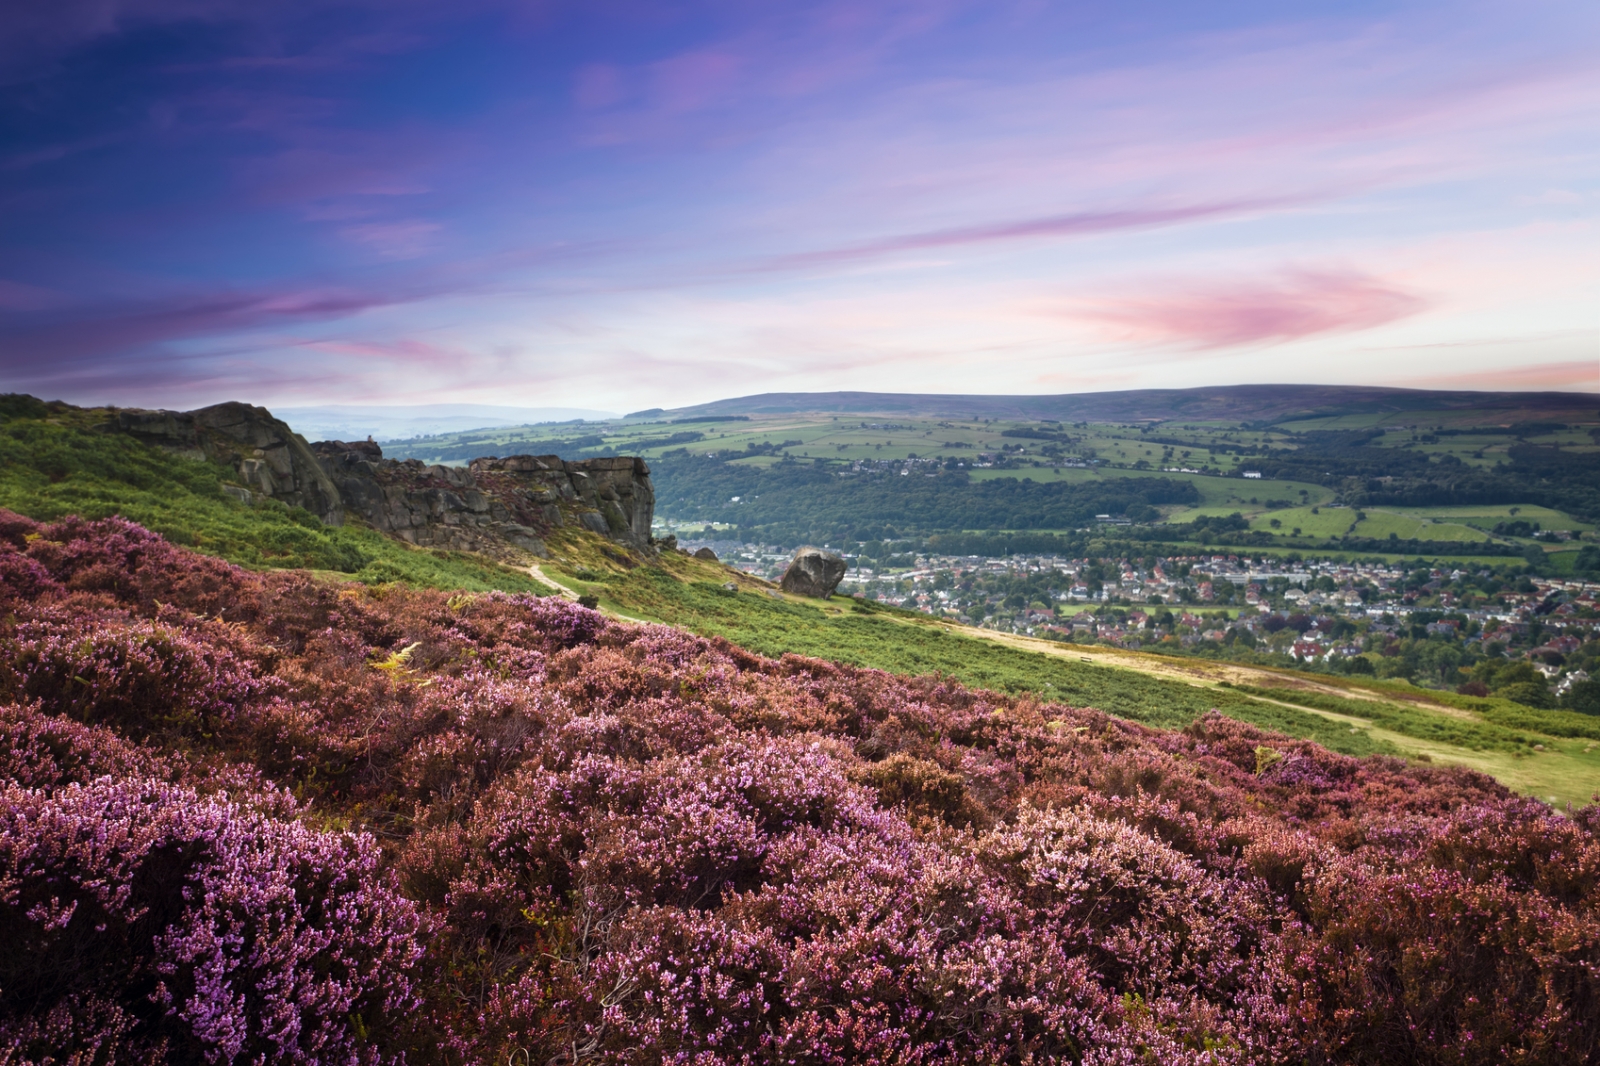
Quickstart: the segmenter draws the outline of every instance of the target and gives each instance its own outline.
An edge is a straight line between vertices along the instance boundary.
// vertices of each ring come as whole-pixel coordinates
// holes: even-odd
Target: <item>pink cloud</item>
[[[1423,297],[1367,275],[1352,272],[1295,270],[1274,278],[1214,283],[1182,283],[1139,293],[1078,302],[1067,313],[1070,318],[1100,326],[1117,341],[1201,349],[1213,349],[1296,340],[1314,335],[1363,330],[1404,319],[1425,310],[1430,303]]]
[[[37,311],[59,306],[69,301],[64,293],[42,287],[0,279],[0,310],[13,311]]]
[[[470,355],[464,351],[445,348],[417,340],[404,339],[391,341],[349,340],[325,340],[304,342],[300,347],[344,359],[380,363],[383,367],[399,366],[440,369],[460,366],[470,361]]]
[[[741,67],[740,58],[730,52],[716,51],[700,51],[681,54],[654,64],[652,68],[652,95],[657,106],[666,112],[683,112],[697,110],[721,98],[733,87]]]
[[[154,359],[153,353],[177,342],[310,321],[318,323],[405,301],[407,297],[298,286],[277,291],[186,293],[137,304],[112,305],[18,316],[9,324],[0,319],[0,378],[29,387],[104,380],[126,380],[135,372],[141,377]]]
[[[1461,387],[1516,391],[1535,389],[1574,389],[1600,393],[1600,359],[1549,362],[1524,366],[1508,366],[1468,372],[1453,371],[1428,376],[1399,379],[1398,383],[1430,388]]]

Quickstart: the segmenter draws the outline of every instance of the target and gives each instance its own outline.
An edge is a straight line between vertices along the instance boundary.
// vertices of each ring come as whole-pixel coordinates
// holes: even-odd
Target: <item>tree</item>
[[[1560,705],[1565,708],[1585,714],[1600,716],[1600,681],[1589,680],[1575,683],[1561,698]]]
[[[1441,641],[1427,641],[1418,648],[1418,665],[1420,669],[1443,684],[1450,685],[1457,680],[1459,667],[1463,658],[1462,649],[1453,642]]]

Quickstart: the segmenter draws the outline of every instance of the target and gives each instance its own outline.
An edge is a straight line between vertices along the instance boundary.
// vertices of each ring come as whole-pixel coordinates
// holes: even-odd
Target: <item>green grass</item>
[[[1114,715],[1162,728],[1180,728],[1212,709],[1260,727],[1311,740],[1347,754],[1395,753],[1393,746],[1318,715],[1253,699],[1243,693],[1200,687],[1107,666],[1101,666],[1004,646],[937,625],[914,613],[840,600],[822,604],[775,598],[747,586],[735,592],[721,587],[728,571],[707,567],[702,572],[681,561],[671,563],[680,575],[658,567],[642,567],[595,582],[572,582],[600,596],[602,604],[622,613],[725,638],[745,648],[774,657],[790,652],[910,675],[941,674],[976,687],[1102,709]]]
[[[1439,507],[1395,508],[1397,513],[1425,518],[1437,518],[1489,530],[1498,523],[1516,519],[1538,522],[1544,530],[1585,530],[1593,528],[1591,524],[1582,522],[1562,512],[1546,507],[1525,504],[1521,505],[1482,505]]]
[[[91,428],[93,412],[74,412],[56,421],[14,417],[0,424],[0,506],[42,521],[73,515],[91,519],[119,515],[163,535],[170,541],[253,569],[290,568],[336,572],[369,585],[400,580],[423,587],[478,591],[499,590],[544,593],[552,591],[531,576],[472,555],[412,548],[363,526],[326,527],[312,514],[268,500],[249,507],[224,494],[220,488],[231,472],[213,464],[178,457],[120,434],[97,432]]]
[[[1336,538],[1350,532],[1357,537],[1386,538],[1392,533],[1401,539],[1468,542],[1487,542],[1490,538],[1481,530],[1467,525],[1375,509],[1360,511],[1346,507],[1318,507],[1315,514],[1310,506],[1262,512],[1251,520],[1251,528],[1288,536],[1297,527],[1305,537]],[[1277,528],[1271,526],[1273,520],[1280,522]],[[1366,514],[1366,519],[1358,519],[1358,514]]]
[[[1497,751],[1511,753],[1531,753],[1534,745],[1548,738],[1493,723],[1473,720],[1397,703],[1347,698],[1302,689],[1240,685],[1234,687],[1243,692],[1369,720],[1387,730],[1420,740],[1446,744],[1475,751]]]

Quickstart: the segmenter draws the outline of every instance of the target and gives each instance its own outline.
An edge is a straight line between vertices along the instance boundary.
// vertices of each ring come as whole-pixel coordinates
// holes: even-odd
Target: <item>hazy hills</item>
[[[275,408],[275,413],[309,441],[328,439],[363,440],[370,437],[381,440],[402,439],[483,428],[611,418],[613,414],[599,410],[561,407],[520,407],[476,404],[428,404],[407,406],[337,405]]]
[[[1600,408],[1600,394],[1548,392],[1532,393],[1416,390],[1378,387],[1267,384],[1029,396],[908,394],[857,392],[771,393],[727,399],[680,409],[636,412],[629,418],[673,418],[806,412],[917,415],[933,417],[1129,422],[1183,419],[1238,422],[1279,422],[1284,420],[1349,416],[1427,416],[1451,425],[1488,425],[1548,420],[1569,421],[1592,420]]]

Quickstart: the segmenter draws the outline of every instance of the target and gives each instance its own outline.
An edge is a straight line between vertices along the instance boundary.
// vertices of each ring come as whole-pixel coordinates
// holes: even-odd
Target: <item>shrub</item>
[[[219,797],[208,800],[185,788],[131,779],[74,784],[52,792],[9,786],[0,795],[0,935],[8,946],[0,966],[0,1036],[27,1061],[164,1057],[176,1061],[397,1061],[384,1036],[416,1002],[410,974],[421,953],[422,924],[413,906],[397,895],[379,869],[379,853],[369,837],[318,832]]]

